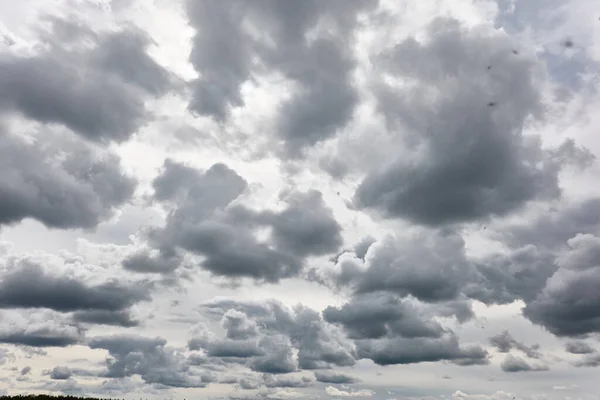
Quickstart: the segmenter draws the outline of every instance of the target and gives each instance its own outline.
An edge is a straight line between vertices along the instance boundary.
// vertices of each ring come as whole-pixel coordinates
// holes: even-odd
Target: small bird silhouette
[[[514,55],[515,54],[519,54],[519,52],[517,50],[513,50]]]

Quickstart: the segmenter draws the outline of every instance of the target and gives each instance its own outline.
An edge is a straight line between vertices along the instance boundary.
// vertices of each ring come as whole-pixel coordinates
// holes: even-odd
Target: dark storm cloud
[[[92,349],[106,349],[110,353],[106,361],[106,368],[105,376],[111,378],[120,378],[138,375],[148,384],[158,384],[167,387],[177,387],[190,388],[205,387],[213,380],[209,374],[199,375],[192,374],[189,369],[189,365],[185,357],[180,353],[166,346],[166,340],[160,337],[150,338],[133,335],[116,335],[112,336],[90,338],[87,345]]]
[[[93,310],[89,310],[85,311],[78,311],[73,314],[73,320],[78,323],[100,325],[130,327],[139,326],[140,321],[133,319],[128,311]]]
[[[258,61],[266,71],[279,73],[297,88],[280,108],[276,128],[288,154],[297,155],[305,148],[330,137],[350,119],[358,97],[352,82],[352,73],[356,63],[351,46],[359,12],[376,8],[379,2],[362,0],[319,2],[315,0],[299,2],[281,2],[270,0],[261,0],[250,3],[239,1],[224,3],[215,1],[201,2],[187,1],[187,12],[191,25],[196,29],[190,61],[201,76],[192,86],[194,94],[189,106],[192,111],[204,115],[210,115],[221,121],[227,120],[230,108],[244,105],[241,93],[242,84],[261,75],[254,60]],[[263,35],[258,37],[245,30],[249,25],[259,29]],[[326,36],[316,28],[324,24],[328,27]],[[307,34],[316,35],[313,40],[308,40]]]
[[[497,335],[493,336],[489,339],[490,343],[501,353],[509,353],[512,349],[516,349],[521,351],[527,355],[527,357],[537,359],[541,357],[539,350],[539,345],[527,346],[513,338],[508,331],[504,331]]]
[[[55,366],[50,373],[50,374],[51,379],[58,380],[64,380],[69,379],[73,375],[70,369],[66,366]]]
[[[594,348],[593,348],[588,344],[586,342],[580,341],[571,341],[573,342],[568,342],[565,346],[566,351],[573,354],[590,354],[595,352]]]
[[[550,369],[544,365],[531,365],[523,359],[509,354],[505,358],[501,365],[501,369],[505,372],[511,373],[533,371],[537,372],[542,371],[547,371]]]
[[[149,243],[160,252],[154,259],[142,252],[124,261],[125,268],[156,273],[162,264],[164,273],[174,269],[177,261],[177,250],[185,250],[205,257],[200,266],[217,276],[236,278],[248,277],[261,282],[273,282],[297,275],[302,268],[305,258],[335,252],[342,243],[341,227],[335,219],[331,210],[324,204],[321,193],[313,190],[304,193],[294,192],[287,196],[288,207],[279,212],[249,210],[238,204],[232,204],[246,189],[248,185],[244,179],[224,164],[216,164],[205,171],[200,171],[167,159],[160,174],[153,182],[155,198],[171,208],[165,227],[152,230],[148,235]],[[262,227],[270,228],[272,232],[268,243],[259,242],[255,236],[255,230]]]
[[[27,260],[17,260],[0,278],[0,308],[46,308],[61,312],[84,310],[121,311],[141,301],[149,300],[149,287],[142,285],[126,286],[113,281],[95,285],[90,285],[70,277],[50,274],[39,265]]]
[[[95,141],[113,140],[120,141],[128,139],[144,121],[147,113],[144,104],[144,94],[163,94],[170,86],[168,73],[145,53],[150,41],[141,31],[130,29],[108,32],[93,32],[72,20],[57,18],[48,18],[52,28],[43,38],[48,48],[34,55],[22,56],[7,54],[0,55],[0,111],[17,111],[27,117],[41,122],[62,124],[86,138]]]
[[[49,130],[40,131],[33,142],[27,142],[16,133],[8,134],[0,124],[0,168],[4,171],[3,178],[0,182],[0,225],[17,223],[27,218],[32,218],[51,228],[91,228],[112,216],[116,208],[122,205],[132,196],[135,186],[135,181],[120,170],[120,159],[112,152],[98,150],[75,138],[57,134]]]
[[[521,134],[526,118],[542,116],[540,63],[528,56],[511,54],[514,44],[504,35],[490,35],[475,28],[465,29],[456,20],[436,19],[429,27],[427,41],[421,43],[410,37],[379,57],[377,63],[382,75],[391,74],[418,85],[422,89],[405,92],[381,83],[377,84],[379,107],[390,126],[408,132],[407,140],[420,151],[415,157],[402,156],[388,166],[368,174],[356,191],[354,201],[358,207],[378,210],[386,217],[403,218],[420,224],[435,226],[505,215],[531,201],[557,198],[561,193],[558,183],[558,173],[563,165],[577,162],[578,155],[586,151],[577,149],[575,157],[567,157],[568,153],[541,149],[541,139]],[[489,72],[485,66],[494,63],[495,69]],[[431,90],[434,96],[425,95],[425,90]],[[487,107],[492,100],[496,107]]]
[[[350,384],[359,382],[358,378],[353,377],[342,373],[330,371],[315,371],[314,374],[315,377],[318,382],[326,383],[341,384]]]

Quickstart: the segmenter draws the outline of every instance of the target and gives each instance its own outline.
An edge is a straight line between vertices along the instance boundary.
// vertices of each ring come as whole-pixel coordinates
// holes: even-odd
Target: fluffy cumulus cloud
[[[600,193],[596,188],[600,92],[600,25],[591,0],[572,0],[572,7],[555,0],[407,1],[367,0],[295,1],[257,0],[153,2],[55,0],[49,8],[36,1],[0,4],[0,393],[56,392],[105,397],[270,399],[359,397],[380,399],[529,400],[592,399],[597,390],[594,372],[600,365]]]

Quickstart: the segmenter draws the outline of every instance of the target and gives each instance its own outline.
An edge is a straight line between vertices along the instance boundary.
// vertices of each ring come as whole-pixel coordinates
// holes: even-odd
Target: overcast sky
[[[335,398],[486,400],[597,399],[600,387],[600,245],[600,7],[592,0],[0,0],[0,394],[47,392],[133,399],[244,399]]]

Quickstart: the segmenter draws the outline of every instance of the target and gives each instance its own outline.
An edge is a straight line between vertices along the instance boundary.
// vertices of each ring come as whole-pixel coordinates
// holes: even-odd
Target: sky
[[[0,394],[47,393],[138,399],[234,399],[521,400],[598,399],[600,365],[600,169],[600,7],[592,0],[30,0],[0,2]]]

